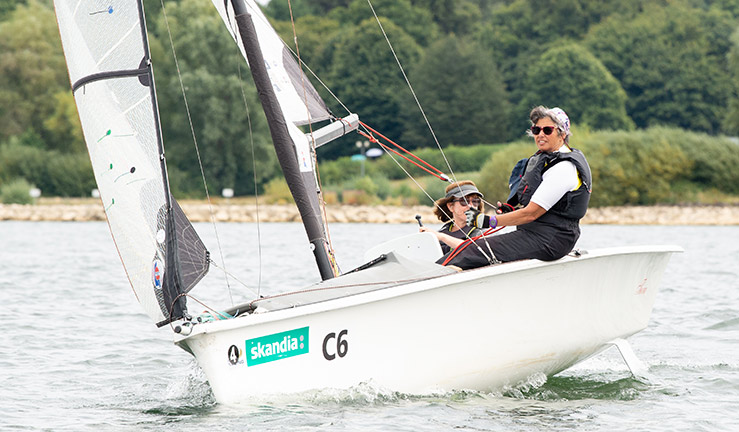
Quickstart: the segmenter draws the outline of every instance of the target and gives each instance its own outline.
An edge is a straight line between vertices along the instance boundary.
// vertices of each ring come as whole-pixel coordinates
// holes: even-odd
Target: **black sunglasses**
[[[537,135],[542,131],[543,131],[545,135],[551,135],[556,128],[553,126],[546,126],[542,127],[538,126],[532,126],[531,129],[532,134],[536,136]]]
[[[477,206],[481,203],[481,199],[479,198],[468,198],[466,199],[464,198],[461,198],[453,200],[453,202],[459,202],[463,204],[464,205],[472,205]]]

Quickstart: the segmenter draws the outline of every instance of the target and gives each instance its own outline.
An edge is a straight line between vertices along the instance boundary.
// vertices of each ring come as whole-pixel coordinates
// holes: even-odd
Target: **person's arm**
[[[430,229],[426,227],[420,227],[419,230],[421,232],[429,232],[435,235],[439,241],[449,246],[453,249],[460,245],[464,240],[462,239],[456,238],[446,234]]]
[[[578,183],[577,170],[572,162],[566,161],[554,166],[544,174],[542,182],[534,193],[528,205],[520,209],[506,213],[491,215],[487,224],[487,216],[484,216],[484,222],[477,219],[473,225],[483,227],[506,226],[515,226],[532,222],[543,215],[569,191],[577,189]],[[477,215],[472,218],[483,219],[483,215]]]
[[[495,215],[497,219],[497,226],[513,226],[520,225],[532,222],[545,214],[547,210],[533,202],[531,202],[523,208],[508,213]],[[490,225],[495,224],[492,220]]]

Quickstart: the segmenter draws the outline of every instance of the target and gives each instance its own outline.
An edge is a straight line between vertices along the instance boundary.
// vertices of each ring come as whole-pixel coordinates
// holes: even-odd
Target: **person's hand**
[[[489,226],[489,222],[490,218],[476,209],[470,209],[465,212],[467,226],[473,226],[477,228],[483,228]]]
[[[428,228],[424,226],[420,226],[419,228],[419,232],[426,232],[430,230]]]
[[[507,203],[501,203],[499,200],[497,203],[497,213],[500,214],[508,213],[514,211],[515,209],[513,206]]]

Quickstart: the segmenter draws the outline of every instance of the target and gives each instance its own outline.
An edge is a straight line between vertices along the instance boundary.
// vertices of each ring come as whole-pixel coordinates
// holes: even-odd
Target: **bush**
[[[504,146],[498,145],[477,145],[473,146],[450,146],[443,151],[454,172],[465,172],[478,171],[493,153]],[[366,160],[365,167],[367,175],[375,179],[380,177],[393,180],[406,179],[407,175],[403,168],[410,174],[416,177],[421,177],[429,174],[399,156],[387,154],[375,160]],[[319,164],[319,172],[324,185],[338,185],[358,176],[360,169],[359,163],[347,157],[337,159]],[[438,148],[425,148],[415,150],[414,154],[434,167],[451,176],[447,163]],[[407,157],[425,167],[426,165],[409,156]],[[399,162],[403,167],[398,166]]]
[[[267,203],[274,204],[281,204],[294,203],[294,200],[287,184],[283,177],[276,177],[269,181],[265,186],[265,196]]]
[[[23,144],[17,139],[11,139],[0,147],[0,180],[6,181],[16,178],[23,178],[34,184],[50,196],[87,196],[95,186],[95,182],[88,155],[84,153],[63,153],[52,150],[46,150]]]
[[[32,204],[34,200],[29,194],[29,190],[34,187],[24,179],[17,179],[0,186],[0,201],[5,204]]]
[[[571,145],[585,153],[591,168],[593,177],[593,190],[590,205],[594,207],[624,205],[646,205],[662,203],[680,203],[697,200],[702,196],[716,196],[715,192],[705,195],[700,192],[714,190],[723,193],[739,193],[739,171],[735,168],[739,163],[739,145],[727,139],[670,128],[655,127],[634,132],[577,130],[572,138]],[[504,200],[510,192],[507,187],[511,169],[519,159],[530,156],[536,148],[530,141],[509,144],[494,154],[482,168],[478,185],[488,201]]]

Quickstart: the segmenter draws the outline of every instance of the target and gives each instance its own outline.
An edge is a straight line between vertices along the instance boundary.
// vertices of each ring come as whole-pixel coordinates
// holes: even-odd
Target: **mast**
[[[157,327],[187,316],[185,296],[177,297],[184,292],[177,250],[177,235],[176,224],[172,204],[172,200],[164,149],[155,83],[150,55],[149,43],[144,11],[143,0],[137,0],[145,57],[142,61],[146,66],[148,83],[150,90],[153,109],[157,143],[159,154],[159,163],[163,178],[164,194],[166,205],[166,241],[165,274],[162,288],[165,304],[171,311],[171,315],[167,316],[165,320],[157,323]]]
[[[300,170],[298,158],[288,126],[270,80],[252,19],[241,0],[231,0],[239,32],[259,97],[269,125],[271,135],[278,159],[287,183],[300,213],[322,280],[333,278],[338,275],[326,236],[320,210],[317,205],[317,197],[320,192],[317,186],[312,172],[303,174]]]

